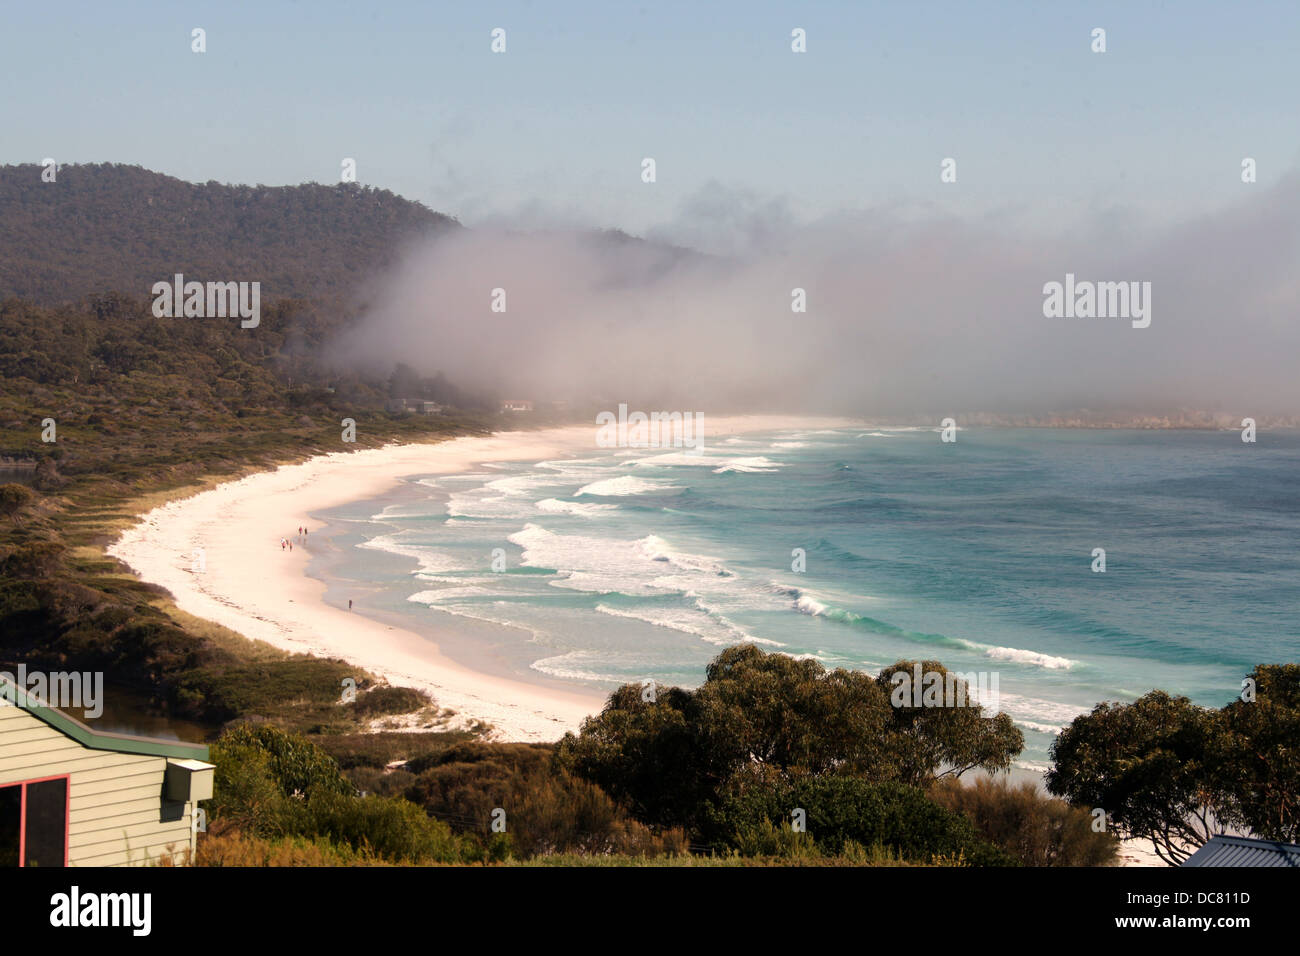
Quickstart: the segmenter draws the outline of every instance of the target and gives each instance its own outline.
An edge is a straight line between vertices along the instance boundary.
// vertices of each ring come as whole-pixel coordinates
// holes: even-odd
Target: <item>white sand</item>
[[[377,497],[397,486],[404,476],[457,473],[491,461],[527,461],[590,454],[597,449],[594,424],[331,454],[244,478],[153,509],[109,547],[108,553],[126,562],[144,580],[168,588],[180,609],[285,650],[341,658],[397,685],[426,689],[441,707],[454,709],[463,722],[480,719],[495,726],[499,740],[554,741],[604,705],[603,695],[578,685],[570,691],[479,673],[448,659],[430,639],[322,603],[326,585],[305,575],[312,545],[298,547],[294,533],[300,524],[314,531],[322,526],[310,514],[357,500]],[[837,420],[759,416],[717,418],[704,416],[705,444],[715,446],[724,436],[753,431],[839,427],[856,423]],[[203,549],[206,571],[192,571],[195,550]],[[281,551],[282,537],[295,538],[295,551]]]

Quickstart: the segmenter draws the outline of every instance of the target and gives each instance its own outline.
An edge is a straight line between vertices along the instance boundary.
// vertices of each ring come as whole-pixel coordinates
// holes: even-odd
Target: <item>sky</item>
[[[337,356],[382,367],[399,357],[426,373],[448,369],[458,381],[542,398],[576,386],[587,397],[677,398],[685,408],[755,406],[892,413],[1051,410],[1105,405],[1299,416],[1300,279],[1300,2],[1054,2],[246,3],[11,4],[0,35],[0,162],[127,162],[189,180],[273,185],[338,182],[344,159],[355,159],[358,182],[395,191],[474,228],[403,253],[401,266],[375,279],[369,311]],[[1045,285],[1068,278],[1151,285],[1150,322],[1047,315]],[[659,245],[592,246],[574,230],[615,228],[713,255],[665,264]],[[494,289],[508,289],[508,311],[488,309]],[[193,52],[193,29],[205,30],[206,52]],[[791,49],[794,30],[806,35],[806,53]],[[505,52],[493,52],[493,30],[504,30]],[[1255,182],[1242,181],[1244,159],[1254,161]],[[643,181],[644,159],[655,160],[655,181]],[[944,160],[955,160],[955,182],[942,177]]]
[[[8,93],[0,110],[0,163],[124,161],[190,180],[274,185],[338,181],[343,158],[355,158],[359,181],[399,193],[474,225],[610,227],[729,252],[752,216],[766,223],[809,222],[850,211],[881,208],[909,217],[949,215],[1047,233],[1104,211],[1174,223],[1241,197],[1241,158],[1256,158],[1259,187],[1274,184],[1300,161],[1300,5],[1293,2],[824,2],[249,3],[217,2],[9,4],[0,35],[0,69]],[[957,182],[940,182],[940,162],[957,160]],[[656,159],[656,183],[641,182],[643,158]],[[791,52],[793,29],[806,30],[807,53]],[[206,30],[206,53],[190,50],[194,27]],[[1106,53],[1093,53],[1092,29],[1106,29]],[[505,29],[506,52],[493,54],[491,30]]]

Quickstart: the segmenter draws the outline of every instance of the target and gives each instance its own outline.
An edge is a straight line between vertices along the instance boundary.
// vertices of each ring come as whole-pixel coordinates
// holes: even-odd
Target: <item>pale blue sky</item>
[[[126,161],[190,180],[278,184],[337,181],[342,157],[356,157],[361,182],[390,189],[473,224],[495,218],[530,224],[558,219],[640,233],[675,228],[688,204],[716,185],[804,220],[884,204],[968,217],[1008,214],[1055,229],[1090,209],[1120,207],[1178,220],[1241,196],[1241,157],[1257,158],[1261,188],[1273,184],[1300,160],[1300,3],[1288,2],[891,2],[864,3],[540,2],[527,3],[178,2],[9,4],[0,36],[0,69],[7,94],[0,109],[0,163]],[[947,155],[958,160],[958,184],[940,184],[938,163]],[[643,156],[657,159],[658,183],[639,181]],[[207,53],[190,52],[190,29],[207,29]],[[789,50],[794,26],[808,30],[808,53]],[[488,50],[493,27],[507,30],[507,53]],[[1106,28],[1108,53],[1090,51],[1092,28]]]

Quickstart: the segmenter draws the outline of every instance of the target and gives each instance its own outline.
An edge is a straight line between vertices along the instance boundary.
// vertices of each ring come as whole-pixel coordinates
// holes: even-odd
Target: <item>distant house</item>
[[[501,412],[530,412],[534,410],[534,402],[527,400],[504,400],[501,404]]]
[[[4,693],[0,703],[0,866],[102,866],[149,865],[172,853],[179,864],[186,850],[195,849],[195,812],[198,801],[212,797],[214,771],[206,746],[120,734],[97,732],[56,709],[45,707],[13,684],[0,682]]]
[[[436,402],[416,399],[401,398],[389,400],[386,404],[386,409],[391,412],[411,412],[429,415],[434,414],[441,414],[444,410],[442,405]]]
[[[1275,842],[1235,836],[1216,835],[1180,865],[1184,867],[1281,867],[1300,868],[1300,845]]]

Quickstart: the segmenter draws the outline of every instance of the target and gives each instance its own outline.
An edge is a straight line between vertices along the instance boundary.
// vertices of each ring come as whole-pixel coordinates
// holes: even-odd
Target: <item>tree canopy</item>
[[[1300,834],[1300,665],[1258,665],[1244,683],[1243,695],[1220,709],[1199,707],[1186,698],[1154,690],[1130,704],[1103,703],[1073,721],[1060,735],[1050,751],[1054,765],[1047,777],[1048,790],[1077,806],[1102,809],[1121,834],[1151,840],[1159,856],[1171,864],[1179,864],[1217,832],[1232,828],[1266,839],[1295,842]]]
[[[267,298],[334,298],[352,294],[378,270],[394,263],[401,242],[459,227],[455,220],[390,192],[354,184],[310,184],[277,187],[191,183],[137,166],[103,163],[60,166],[55,183],[42,182],[42,167],[34,164],[0,166],[0,211],[6,227],[0,234],[0,300],[14,295],[47,305],[73,301],[90,292],[114,288],[132,296],[145,296],[154,284],[179,272],[198,281],[258,280]]]
[[[851,776],[869,781],[921,786],[941,775],[957,775],[976,766],[994,772],[1006,769],[1023,747],[1023,737],[1006,715],[986,716],[979,706],[956,708],[894,707],[889,695],[889,675],[896,668],[912,668],[912,662],[900,662],[877,677],[844,669],[828,671],[815,660],[766,653],[750,643],[726,649],[709,665],[705,683],[695,690],[672,688],[652,693],[637,685],[625,685],[611,695],[603,711],[585,721],[578,734],[567,734],[557,747],[557,761],[564,768],[597,784],[651,825],[701,827],[710,808],[752,787],[778,787],[825,775]],[[947,673],[938,662],[926,661],[924,669]]]

